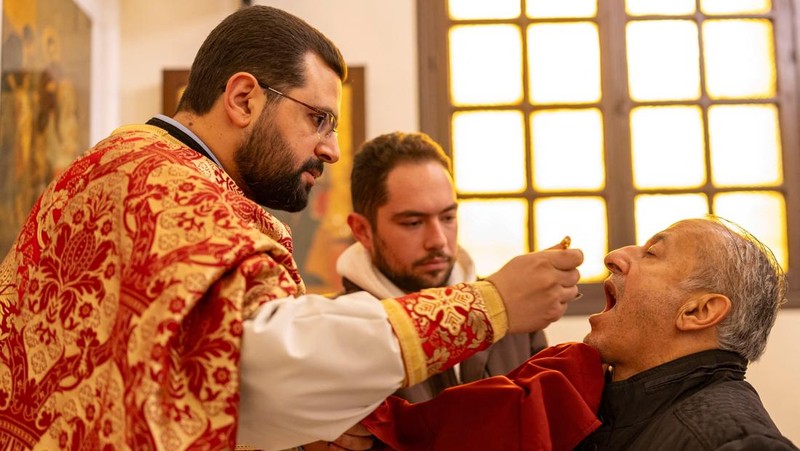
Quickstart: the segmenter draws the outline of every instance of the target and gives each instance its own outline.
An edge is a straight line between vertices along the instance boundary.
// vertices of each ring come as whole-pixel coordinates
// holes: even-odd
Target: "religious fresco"
[[[0,96],[0,258],[8,251],[35,201],[50,181],[56,177],[81,153],[89,147],[89,124],[91,52],[91,20],[72,0],[3,0]]]

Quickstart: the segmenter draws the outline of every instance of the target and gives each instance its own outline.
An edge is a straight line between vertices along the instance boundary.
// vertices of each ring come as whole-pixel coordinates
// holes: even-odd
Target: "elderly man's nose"
[[[627,246],[616,250],[615,250],[606,255],[604,262],[606,267],[613,273],[627,273],[630,263],[630,255],[635,246]]]

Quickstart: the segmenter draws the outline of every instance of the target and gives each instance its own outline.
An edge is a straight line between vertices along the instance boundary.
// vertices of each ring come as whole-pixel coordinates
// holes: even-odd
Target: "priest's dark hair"
[[[374,229],[377,209],[387,203],[388,199],[386,181],[389,174],[394,168],[402,164],[417,164],[433,161],[442,165],[451,174],[451,161],[437,142],[424,133],[412,133],[394,132],[379,136],[364,143],[354,156],[351,173],[351,198],[354,212],[366,217]]]
[[[199,49],[191,68],[188,83],[176,110],[190,112],[200,115],[207,113],[224,90],[229,78],[237,72],[248,72],[260,81],[280,91],[284,91],[305,85],[304,70],[304,56],[310,52],[315,53],[344,81],[347,75],[347,66],[341,53],[331,40],[300,18],[279,9],[262,5],[257,5],[240,9],[226,18],[212,30]]]

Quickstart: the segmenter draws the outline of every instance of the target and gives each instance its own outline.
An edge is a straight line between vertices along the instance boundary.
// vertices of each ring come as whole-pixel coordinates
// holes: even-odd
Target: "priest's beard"
[[[236,165],[250,195],[259,204],[272,209],[296,212],[306,207],[311,187],[303,183],[301,177],[304,172],[309,171],[322,175],[324,163],[315,157],[311,157],[298,169],[294,169],[293,151],[272,122],[268,121],[270,114],[265,110],[260,115],[252,131],[244,143],[236,151],[234,157]]]

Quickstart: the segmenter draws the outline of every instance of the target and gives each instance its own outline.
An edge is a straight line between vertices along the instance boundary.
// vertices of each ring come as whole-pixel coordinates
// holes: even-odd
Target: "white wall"
[[[367,138],[395,130],[418,131],[418,104],[415,0],[338,0],[334,2],[317,0],[261,0],[256,3],[279,7],[300,16],[315,26],[337,43],[350,65],[366,66]],[[143,122],[160,110],[162,68],[189,68],[196,51],[211,28],[239,6],[239,1],[233,0],[80,0],[85,3],[119,2],[119,75],[120,103],[111,95],[99,101],[109,104],[99,109],[110,116],[96,125],[106,133],[112,128],[107,122],[116,122],[115,108],[119,108],[119,123]],[[782,311],[771,336],[765,356],[749,370],[748,378],[759,392],[767,408],[784,434],[800,446],[800,416],[793,412],[800,404],[800,351],[800,309]],[[587,317],[565,317],[550,327],[548,333],[551,343],[581,340],[588,331]],[[115,85],[113,80],[95,79],[100,83],[108,83],[109,91]],[[110,56],[106,58],[113,66],[115,58]],[[107,68],[109,75],[114,73],[113,68]]]
[[[225,17],[237,9],[240,3],[236,0],[120,0],[120,46],[121,124],[142,123],[161,111],[162,70],[166,69],[189,68],[196,53],[209,31]]]
[[[87,14],[92,22],[91,78],[92,84],[90,104],[91,116],[90,120],[89,143],[92,145],[106,136],[119,125],[119,108],[120,104],[119,71],[120,42],[119,37],[119,0],[75,0],[76,4]]]

